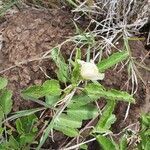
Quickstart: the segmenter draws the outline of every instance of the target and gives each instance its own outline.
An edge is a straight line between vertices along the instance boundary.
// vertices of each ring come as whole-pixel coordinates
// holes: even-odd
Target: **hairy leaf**
[[[115,90],[116,89],[113,89],[103,92],[100,91],[99,95],[100,93],[101,97],[107,98],[105,99],[112,99],[124,101],[132,103],[135,103],[135,100],[132,95],[128,94],[127,92]]]
[[[95,132],[104,133],[102,132],[107,132],[110,128],[112,124],[116,121],[116,118],[114,114],[113,113],[115,106],[115,101],[111,100],[110,99],[107,103],[107,105],[106,105],[101,117],[100,118],[100,119],[97,124],[95,128]]]
[[[58,70],[56,72],[57,76],[59,80],[60,81],[64,83],[68,82],[69,80],[70,82],[70,78],[68,66],[65,62],[65,60],[61,54],[59,53],[59,49],[58,48],[54,48],[51,53],[51,57],[57,66]]]
[[[61,93],[61,91],[59,83],[57,80],[48,80],[44,82],[42,86],[35,85],[28,88],[22,91],[22,94],[24,98],[30,98],[37,99],[41,97],[43,97],[47,95],[54,95],[52,96],[60,95]]]
[[[59,86],[59,81],[55,80],[48,80],[44,82],[42,88],[43,86],[44,91],[48,91],[46,92],[50,95],[60,95],[61,93],[60,84]]]
[[[100,94],[98,93],[106,91],[105,90],[105,89],[101,84],[97,83],[90,83],[86,85],[85,90],[90,98],[95,98],[96,99],[100,98]]]
[[[80,77],[80,66],[78,62],[76,61],[79,59],[81,59],[81,50],[79,49],[77,49],[75,60],[74,68],[72,72],[72,80],[71,78],[72,83],[76,83],[75,84],[79,81]]]
[[[91,84],[87,84],[86,88],[85,86],[85,91],[87,92],[88,96],[92,98],[95,97],[99,98],[102,97],[107,99],[120,100],[133,103],[135,102],[135,100],[132,95],[131,95],[126,92],[113,89],[109,90],[104,89],[104,87],[102,85],[93,83],[89,83]]]
[[[129,55],[127,51],[121,51],[123,52],[118,52],[114,53],[106,59],[104,59],[100,62],[97,64],[97,68],[98,67],[100,72],[106,72],[104,71],[112,67],[118,63],[128,58]]]
[[[42,86],[32,85],[34,86],[29,87],[26,89],[22,91],[22,96],[26,99],[37,99],[41,97],[42,97],[47,94],[44,90]]]

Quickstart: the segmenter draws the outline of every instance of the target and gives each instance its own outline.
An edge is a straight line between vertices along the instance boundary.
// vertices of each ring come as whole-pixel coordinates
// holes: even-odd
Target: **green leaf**
[[[37,112],[42,111],[46,108],[34,108],[36,109],[32,109],[20,111],[15,112],[14,115],[13,115],[10,117],[5,120],[10,120],[11,121],[16,119],[20,117],[28,116],[36,113]]]
[[[70,137],[75,137],[79,135],[79,131],[77,129],[64,126],[56,124],[55,123],[54,129],[61,132],[66,135]]]
[[[111,100],[110,99],[107,103],[107,105],[106,105],[101,117],[100,118],[100,119],[97,124],[95,128],[95,132],[102,133],[104,133],[108,131],[113,123],[116,121],[116,118],[114,114],[113,113],[115,106],[115,101]]]
[[[143,114],[141,117],[140,122],[142,126],[142,130],[143,129],[150,127],[150,114]]]
[[[87,94],[88,93],[83,92],[78,95],[73,96],[73,97],[69,105],[68,104],[68,108],[79,108],[81,106],[85,105],[94,101],[98,99],[96,98],[91,99]]]
[[[73,83],[77,84],[81,77],[80,76],[80,66],[78,62],[76,61],[79,59],[81,59],[81,49],[78,48],[76,52],[75,61],[74,68],[72,72],[72,80],[71,78],[72,83]]]
[[[41,97],[42,97],[47,94],[44,90],[42,86],[38,86],[34,85],[30,87],[29,87],[21,92],[23,97],[23,98],[28,99],[37,99]]]
[[[4,118],[4,114],[3,109],[0,105],[0,127],[1,129],[2,121]]]
[[[150,128],[148,129],[144,132],[145,136],[150,136]]]
[[[123,52],[118,52],[114,53],[106,59],[104,59],[100,62],[97,64],[97,68],[98,67],[100,72],[106,72],[104,71],[112,67],[118,63],[128,58],[129,55],[127,51],[121,51]]]
[[[0,105],[2,108],[5,115],[6,115],[11,111],[12,107],[12,98],[11,100],[12,96],[12,92],[9,90],[3,90],[0,96]]]
[[[17,131],[19,134],[23,134],[24,132],[24,130],[22,126],[22,122],[21,122],[20,118],[18,118],[15,123],[16,125]]]
[[[141,117],[140,121],[141,129],[139,133],[141,141],[140,142],[138,145],[139,149],[144,150],[149,150],[150,144],[150,114],[149,113],[147,114],[143,114]]]
[[[16,140],[17,139],[12,136],[10,136],[9,142],[7,144],[8,148],[14,149],[15,150],[19,150],[20,148],[18,141]]]
[[[51,53],[51,57],[53,61],[54,61],[58,68],[58,70],[56,72],[57,76],[59,80],[60,81],[64,83],[68,82],[69,80],[70,82],[70,78],[68,66],[65,62],[65,60],[61,54],[59,53],[59,49],[58,48],[54,48]]]
[[[79,120],[71,116],[67,115],[63,113],[62,113],[58,120],[56,121],[55,122],[56,125],[62,126],[66,126],[67,129],[67,127],[72,128],[80,128],[82,124],[82,121]]]
[[[88,150],[88,145],[84,144],[80,146],[80,150]]]
[[[84,120],[85,120],[89,119],[94,118],[98,115],[98,111],[96,107],[93,105],[84,105],[86,106],[82,106],[78,108],[71,108],[67,110],[67,114],[71,117],[81,120],[79,119]]]
[[[98,98],[102,97],[108,99],[119,100],[132,103],[135,103],[135,100],[132,95],[128,94],[127,92],[115,90],[115,89],[108,90],[104,89],[105,88],[101,85],[96,83],[97,84],[93,83],[89,83],[91,84],[87,84],[86,88],[85,86],[85,91],[86,91],[89,97],[94,98],[92,97]]]
[[[44,82],[42,88],[43,86],[44,91],[50,95],[60,95],[61,93],[60,84],[59,86],[59,81],[55,80],[48,80]]]
[[[78,59],[81,59],[81,49],[79,48],[77,48],[76,52],[75,61],[76,63]]]
[[[24,134],[20,136],[19,143],[21,147],[26,146],[27,148],[26,144],[30,144],[34,141],[35,135],[30,133],[26,134]]]
[[[120,141],[119,146],[119,150],[127,150],[127,138],[124,136],[123,136]]]
[[[92,100],[93,98],[96,99],[100,98],[100,94],[98,93],[103,92],[105,92],[105,89],[101,84],[97,83],[88,83],[85,88],[85,93],[86,91],[88,95]]]
[[[38,121],[37,117],[33,114],[33,115],[26,116],[21,118],[18,118],[15,122],[18,133],[21,134],[33,133],[37,131],[37,127],[34,126],[34,124]]]
[[[35,85],[28,88],[22,91],[22,95],[23,97],[28,99],[29,98],[37,99],[41,97],[43,97],[47,95],[54,95],[52,96],[60,95],[61,93],[61,91],[59,83],[57,80],[48,80],[44,82],[42,86],[37,86]]]
[[[0,90],[6,87],[8,83],[7,79],[0,77]]]
[[[100,145],[103,149],[104,150],[116,150],[115,146],[113,142],[107,138],[103,136],[100,135],[96,137],[97,140]]]
[[[124,101],[132,103],[135,103],[135,100],[132,95],[128,94],[127,92],[115,90],[116,89],[113,89],[109,90],[105,92],[102,93],[101,91],[100,94],[102,97],[109,99],[112,99]]]
[[[47,104],[51,106],[53,106],[60,100],[60,96],[47,95],[45,98],[46,105]]]

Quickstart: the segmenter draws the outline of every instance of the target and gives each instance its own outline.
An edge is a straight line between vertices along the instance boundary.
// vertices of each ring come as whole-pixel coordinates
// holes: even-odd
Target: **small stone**
[[[21,31],[22,31],[20,27],[17,27],[16,30],[17,33],[21,33]]]
[[[39,85],[43,84],[42,83],[42,80],[38,79],[36,80],[34,80],[34,84]]]

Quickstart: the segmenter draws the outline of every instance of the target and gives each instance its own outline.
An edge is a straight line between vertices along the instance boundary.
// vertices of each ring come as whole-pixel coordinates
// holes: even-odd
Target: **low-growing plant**
[[[80,137],[80,130],[82,126],[84,121],[92,119],[99,117],[99,120],[96,125],[91,128],[89,135],[94,135],[99,142],[100,138],[106,138],[102,135],[111,133],[111,125],[115,122],[116,118],[113,113],[115,106],[118,101],[122,101],[131,103],[135,103],[134,97],[126,92],[114,89],[110,89],[106,88],[99,82],[96,80],[103,80],[105,71],[120,62],[127,59],[129,55],[127,51],[117,52],[113,54],[109,57],[100,61],[96,65],[93,61],[89,62],[85,62],[81,60],[81,50],[77,48],[75,59],[70,61],[71,66],[66,63],[63,57],[57,48],[54,48],[51,53],[51,58],[55,63],[57,67],[56,73],[58,78],[45,81],[42,85],[35,85],[28,88],[22,91],[22,95],[25,99],[32,100],[39,103],[40,102],[39,98],[45,97],[44,102],[42,100],[42,103],[45,107],[54,109],[54,116],[48,120],[48,125],[46,126],[37,149],[40,149],[45,142],[52,130],[57,130],[70,137]],[[106,105],[101,111],[94,103],[100,100],[100,98],[106,99]]]
[[[51,53],[51,58],[57,66],[56,72],[57,78],[45,81],[42,85],[34,85],[22,91],[21,93],[24,99],[30,100],[42,105],[43,107],[15,112],[15,114],[10,115],[12,107],[12,92],[6,88],[8,81],[4,78],[0,78],[0,126],[1,124],[0,131],[0,149],[12,149],[16,150],[25,149],[29,149],[34,146],[37,149],[41,149],[46,140],[52,132],[54,130],[61,132],[65,135],[73,139],[80,139],[81,143],[71,146],[72,142],[68,143],[65,147],[60,147],[60,149],[69,149],[78,148],[87,149],[87,145],[88,141],[85,141],[88,136],[94,137],[90,140],[92,141],[96,139],[102,149],[107,150],[111,149],[118,150],[124,150],[128,149],[129,139],[136,133],[129,134],[127,130],[123,131],[122,137],[117,142],[113,137],[113,133],[111,127],[115,122],[117,118],[113,112],[118,101],[122,101],[130,103],[135,103],[133,96],[124,91],[104,87],[101,83],[105,75],[105,71],[122,61],[126,60],[129,56],[129,52],[127,51],[116,52],[107,58],[103,59],[96,64],[92,61],[88,62],[81,60],[81,50],[77,48],[74,60],[69,60],[69,63],[67,63],[57,48],[54,48]],[[131,146],[136,149],[143,150],[148,150],[149,144],[149,126],[150,122],[149,115],[143,115],[141,118],[141,130],[136,134],[137,136],[136,145]],[[39,124],[39,120],[35,113],[41,111],[48,109],[53,110],[53,115],[43,123],[42,132],[40,131]],[[101,109],[98,103],[101,99],[105,100],[105,105]],[[39,142],[37,139],[40,133],[43,134]],[[96,123],[90,125],[87,123],[95,120]],[[83,134],[85,129],[89,129],[86,135]],[[10,126],[10,121],[12,121],[16,119]]]

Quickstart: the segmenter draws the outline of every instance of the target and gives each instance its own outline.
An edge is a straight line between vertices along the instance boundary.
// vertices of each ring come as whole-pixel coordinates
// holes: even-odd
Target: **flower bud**
[[[81,60],[77,60],[77,62],[81,65],[81,69],[80,73],[83,79],[90,80],[103,80],[104,78],[104,73],[100,73],[96,65],[92,59],[90,62],[86,62]]]

